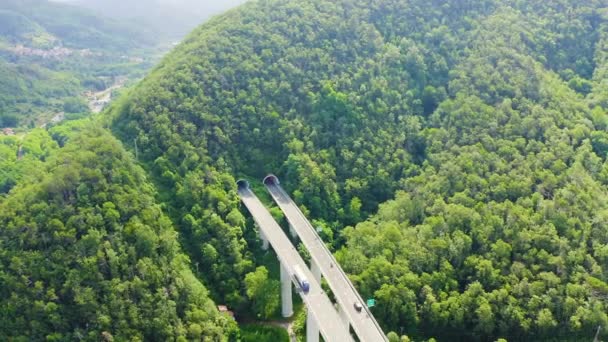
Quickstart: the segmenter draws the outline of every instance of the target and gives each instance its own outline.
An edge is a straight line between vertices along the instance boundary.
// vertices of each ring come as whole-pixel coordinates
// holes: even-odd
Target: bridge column
[[[291,317],[293,314],[292,291],[292,283],[290,274],[286,267],[281,262],[280,267],[281,285],[282,293],[281,291],[282,307],[282,317]]]
[[[269,248],[269,242],[265,235],[260,231],[260,236],[262,240],[262,249],[264,250],[268,250]]]
[[[319,267],[313,259],[311,257],[311,262],[310,260],[311,266],[311,272],[313,275],[316,281],[320,284],[322,275]]]
[[[296,231],[291,223],[289,223],[289,228],[290,234],[292,238],[297,238],[298,236],[297,237],[297,233]]]
[[[306,341],[309,342],[319,342],[319,339],[320,333],[318,325],[315,319],[312,314],[309,312],[307,313],[306,334]]]
[[[264,250],[268,250],[269,246],[269,242],[267,238],[258,224],[256,222],[255,226],[258,230],[259,235],[261,240],[262,240],[262,249]]]

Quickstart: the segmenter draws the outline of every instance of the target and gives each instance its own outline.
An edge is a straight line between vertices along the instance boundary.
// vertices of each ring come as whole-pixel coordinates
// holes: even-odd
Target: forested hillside
[[[183,254],[171,222],[154,199],[154,189],[147,180],[143,171],[115,138],[105,131],[87,125],[54,128],[52,138],[43,130],[37,131],[36,145],[28,144],[25,148],[25,160],[18,162],[31,167],[18,169],[26,175],[5,199],[0,198],[0,311],[0,341],[71,341],[76,340],[99,341],[203,340],[224,341],[237,339],[238,331],[232,319],[218,313],[205,288],[191,272],[188,258]]]
[[[112,110],[112,129],[145,164],[186,244],[191,258],[206,269],[201,274],[216,297],[238,305],[245,271],[251,271],[251,258],[246,249],[233,181],[238,175],[257,179],[269,172],[276,172],[296,200],[323,230],[322,237],[330,243],[364,297],[375,297],[379,304],[372,310],[387,332],[393,330],[418,340],[433,337],[443,340],[591,340],[599,326],[608,337],[608,163],[607,83],[608,9],[604,1],[478,0],[462,1],[262,0],[247,4],[200,27]]]

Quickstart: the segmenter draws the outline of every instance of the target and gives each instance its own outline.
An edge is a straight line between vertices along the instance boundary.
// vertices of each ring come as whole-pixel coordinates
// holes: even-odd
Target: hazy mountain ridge
[[[50,118],[64,111],[65,103],[79,101],[81,110],[88,111],[84,97],[85,90],[98,91],[110,86],[115,82],[114,77],[139,74],[150,65],[151,56],[144,55],[154,55],[158,42],[157,38],[134,24],[100,16],[88,10],[69,5],[38,0],[9,0],[0,3],[0,73],[6,77],[0,78],[0,88],[5,90],[0,95],[0,127],[34,126],[41,125]]]
[[[0,32],[5,32],[12,29],[16,29],[28,31],[43,31],[56,38],[55,42],[67,47],[112,50],[126,49],[142,47],[146,44],[154,44],[154,38],[147,35],[145,30],[134,25],[107,17],[100,16],[72,5],[49,2],[45,0],[7,0],[2,3],[0,7],[5,15],[13,14],[14,20],[21,20],[29,25],[14,25],[11,20],[3,20],[0,24]],[[11,38],[20,38],[19,34]],[[28,26],[34,29],[27,30]]]
[[[111,0],[107,1],[97,0],[71,0],[70,3],[90,9],[109,17],[133,21],[152,30],[157,34],[167,38],[179,39],[187,33],[210,17],[245,2],[245,0],[204,1],[188,0],[141,0],[127,1]]]

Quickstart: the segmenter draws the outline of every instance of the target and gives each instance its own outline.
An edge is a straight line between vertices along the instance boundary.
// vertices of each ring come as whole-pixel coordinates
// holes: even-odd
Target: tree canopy
[[[0,279],[11,286],[0,286],[6,318],[34,309],[53,301],[46,293],[56,268],[78,270],[74,280],[65,272],[57,279],[71,283],[69,291],[53,284],[54,294],[75,312],[90,318],[93,306],[103,304],[111,323],[124,311],[113,309],[110,294],[86,281],[114,279],[108,248],[131,263],[120,263],[118,283],[149,282],[149,296],[136,297],[144,304],[153,297],[170,308],[157,327],[151,311],[134,311],[142,318],[120,334],[145,338],[159,326],[167,339],[201,332],[219,337],[225,325],[215,315],[191,314],[172,297],[187,272],[186,260],[171,241],[179,241],[213,298],[239,308],[247,304],[246,295],[259,313],[271,312],[277,298],[267,290],[273,283],[251,251],[256,241],[240,209],[235,187],[235,177],[259,178],[275,172],[306,214],[315,221],[363,296],[378,299],[373,311],[383,327],[412,339],[550,341],[591,339],[600,326],[602,339],[608,335],[608,117],[607,69],[608,13],[604,1],[480,0],[453,1],[439,0],[259,0],[217,17],[197,29],[152,72],[108,110],[107,125],[144,167],[151,182],[123,153],[113,154],[114,139],[91,138],[99,144],[77,143],[53,160],[53,175],[31,189],[17,184],[4,202]],[[79,315],[68,320],[57,319],[66,334],[103,334],[107,321],[93,316],[99,325],[84,327]],[[21,333],[26,321],[14,317],[7,333]],[[61,168],[64,163],[78,163],[76,168]],[[159,192],[154,205],[152,183]],[[37,325],[31,331],[51,331]],[[40,251],[53,251],[43,259]]]
[[[38,340],[64,341],[81,339],[93,341],[131,340],[136,341],[193,340],[226,340],[237,337],[238,333],[232,320],[218,312],[206,289],[190,270],[189,259],[183,254],[171,221],[154,201],[154,189],[147,180],[142,169],[137,166],[119,142],[103,130],[90,127],[75,136],[58,152],[56,146],[47,161],[37,165],[42,169],[39,181],[22,180],[0,204],[0,326],[0,339],[17,341]]]

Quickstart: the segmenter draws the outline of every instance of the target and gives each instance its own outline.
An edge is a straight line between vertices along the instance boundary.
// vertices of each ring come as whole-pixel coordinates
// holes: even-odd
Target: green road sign
[[[368,299],[367,302],[367,307],[370,308],[375,306],[376,302],[376,300],[374,299]]]

